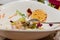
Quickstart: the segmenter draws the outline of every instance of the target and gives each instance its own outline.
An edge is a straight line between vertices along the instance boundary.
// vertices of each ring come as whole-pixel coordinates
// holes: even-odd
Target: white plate
[[[15,1],[20,1],[18,0],[0,0],[0,4],[5,4]],[[22,1],[32,1],[30,0],[19,0]]]
[[[60,12],[53,8],[50,7],[39,2],[36,2],[36,1],[15,1],[15,2],[12,2],[2,6],[2,8],[0,13],[2,13],[2,14],[5,13],[6,14],[6,17],[5,18],[1,20],[0,18],[0,24],[3,24],[3,26],[2,27],[0,27],[0,29],[2,29],[2,30],[10,30],[10,31],[13,30],[14,31],[15,30],[16,32],[17,30],[14,29],[14,30],[11,27],[10,23],[9,23],[9,20],[7,19],[11,14],[14,14],[16,12],[17,9],[23,13],[26,13],[26,11],[28,8],[31,8],[32,10],[35,10],[35,9],[42,9],[45,10],[47,14],[47,19],[46,22],[60,22]],[[51,28],[48,24],[43,26],[45,30],[37,30],[37,31],[50,31],[53,30],[55,27],[58,26],[59,24],[54,24]],[[36,31],[36,29],[33,30],[33,31]],[[30,31],[29,29],[28,31]],[[16,19],[16,18],[15,18]],[[7,29],[6,29],[7,28]],[[19,31],[19,30],[18,30]],[[26,31],[27,31],[27,30]]]

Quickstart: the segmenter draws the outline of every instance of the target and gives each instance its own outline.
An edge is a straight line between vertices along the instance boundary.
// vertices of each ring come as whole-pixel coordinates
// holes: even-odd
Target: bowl
[[[1,20],[0,18],[0,23],[6,22],[9,15],[13,14],[13,12],[14,14],[17,9],[22,12],[25,13],[26,13],[26,9],[29,8],[31,8],[33,10],[38,9],[42,9],[46,11],[48,17],[47,18],[46,22],[59,22],[60,20],[59,16],[60,18],[60,12],[57,10],[53,8],[39,2],[33,1],[15,1],[4,5],[2,5],[0,9],[1,9],[0,13],[4,14],[4,13],[8,15],[6,17],[3,21],[3,19]],[[51,34],[52,33],[57,32],[55,31],[60,30],[59,24],[50,28],[47,28],[48,26],[46,28],[48,29],[44,30],[40,30],[36,29],[32,30],[25,30],[15,29],[11,29],[11,27],[9,27],[9,23],[7,23],[8,25],[7,29],[5,26],[1,27],[0,28],[0,35],[4,37],[6,37],[11,39],[18,40],[18,39],[21,40],[19,39],[26,40],[24,39],[29,40],[33,40],[42,38],[47,36]]]

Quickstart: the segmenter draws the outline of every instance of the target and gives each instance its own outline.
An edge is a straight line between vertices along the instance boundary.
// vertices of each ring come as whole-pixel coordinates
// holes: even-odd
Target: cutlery
[[[47,24],[60,24],[60,22],[42,22],[40,23]],[[33,21],[37,22],[41,22],[39,20],[35,19],[30,19],[29,22],[33,22]]]

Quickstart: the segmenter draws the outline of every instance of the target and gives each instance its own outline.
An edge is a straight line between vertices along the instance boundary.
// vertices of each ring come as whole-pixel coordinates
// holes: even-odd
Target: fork
[[[47,24],[60,24],[60,22],[42,22],[40,23]],[[34,22],[32,21],[41,22],[37,19],[30,19],[29,22]]]

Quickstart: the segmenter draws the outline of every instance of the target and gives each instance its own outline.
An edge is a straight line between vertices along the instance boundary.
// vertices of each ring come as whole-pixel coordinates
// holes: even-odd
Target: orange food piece
[[[41,21],[39,22],[44,22],[46,20],[47,16],[47,15],[44,10],[36,9],[38,10],[34,10],[32,13],[31,18],[33,19],[37,19]]]
[[[60,10],[60,7],[57,9]]]
[[[10,19],[17,15],[16,13],[14,14],[7,19]]]
[[[5,17],[5,14],[0,14],[0,19],[1,19]]]

